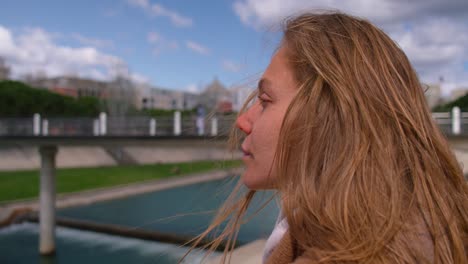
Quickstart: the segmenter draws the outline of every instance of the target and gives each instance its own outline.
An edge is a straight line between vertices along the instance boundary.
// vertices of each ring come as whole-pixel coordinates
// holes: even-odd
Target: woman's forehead
[[[278,89],[284,90],[289,88],[293,89],[297,87],[292,69],[289,65],[285,47],[281,47],[272,57],[270,63],[264,73],[258,84],[258,91],[260,92],[269,90],[272,92],[278,92]]]

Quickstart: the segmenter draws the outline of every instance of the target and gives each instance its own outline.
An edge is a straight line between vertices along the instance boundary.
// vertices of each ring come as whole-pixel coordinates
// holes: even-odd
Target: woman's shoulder
[[[408,225],[400,230],[394,239],[392,244],[395,243],[404,248],[403,253],[400,257],[407,259],[410,263],[414,260],[414,263],[433,263],[434,259],[434,242],[426,222],[417,221],[416,223]],[[288,230],[274,249],[264,264],[280,264],[291,263],[298,264],[313,263],[318,260],[314,250],[304,250],[296,241]],[[387,254],[384,252],[382,253],[387,256],[381,256],[380,259],[390,260],[390,264],[392,258],[391,253]],[[398,260],[399,256],[393,256],[393,260]],[[391,249],[395,245],[388,245],[387,247]],[[383,263],[387,263],[385,260]]]
[[[266,264],[274,264],[293,263],[303,252],[299,248],[298,244],[293,238],[288,229],[285,233],[281,239],[269,256],[265,263]]]

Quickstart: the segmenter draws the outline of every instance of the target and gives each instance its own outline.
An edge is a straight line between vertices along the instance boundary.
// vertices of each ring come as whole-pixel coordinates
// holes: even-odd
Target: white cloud
[[[128,0],[129,3],[136,6],[144,8],[148,8],[150,5],[150,4],[148,0]]]
[[[57,44],[51,34],[40,28],[33,28],[27,29],[15,34],[10,30],[0,25],[0,56],[3,57],[11,68],[13,78],[18,78],[25,75],[32,74],[39,74],[54,77],[64,75],[73,75],[86,78],[92,78],[102,80],[109,80],[113,78],[118,74],[123,74],[132,77],[127,68],[126,64],[121,58],[101,52],[97,49],[91,46],[74,48]]]
[[[236,0],[233,5],[233,9],[243,24],[258,30],[263,30],[271,28],[278,28],[282,21],[289,16],[293,16],[299,13],[309,11],[338,10],[354,15],[366,18],[385,30],[403,49],[418,72],[423,82],[436,82],[442,75],[446,81],[456,83],[460,85],[468,83],[468,73],[463,67],[463,63],[468,61],[468,1],[464,0],[353,0],[346,1],[336,0],[291,0],[287,1],[277,0]]]
[[[329,10],[338,9],[347,13],[368,18],[378,24],[391,23],[405,19],[415,19],[424,16],[465,16],[468,9],[468,1],[464,0],[414,0],[410,1],[398,0],[350,0],[346,1],[338,0],[292,0],[288,1],[276,0],[237,0],[233,5],[234,10],[244,24],[255,27],[270,26],[279,22],[286,17],[299,13],[307,11]]]
[[[86,37],[82,35],[77,33],[73,33],[72,35],[72,39],[73,38],[81,43],[81,44],[89,46],[93,46],[99,48],[112,48],[114,45],[112,41]]]
[[[147,38],[149,43],[154,44],[158,43],[161,39],[160,35],[156,32],[149,32]]]
[[[182,15],[175,11],[169,9],[165,7],[160,4],[152,4],[147,0],[127,0],[129,4],[140,8],[151,15],[154,16],[166,17],[170,20],[172,24],[178,27],[189,27],[193,25],[193,20],[190,18]]]
[[[153,31],[148,33],[147,38],[148,42],[152,45],[153,54],[157,56],[158,55],[167,50],[174,50],[178,49],[179,45],[177,41],[173,40],[169,40],[167,39],[163,36],[156,32]]]
[[[199,88],[198,85],[194,84],[190,84],[186,86],[185,90],[192,93],[197,93],[199,92]]]
[[[238,64],[232,61],[228,60],[224,60],[222,63],[223,68],[227,71],[233,72],[236,73],[240,71],[244,68],[244,65]]]
[[[187,27],[192,26],[193,22],[192,19],[181,15],[174,11],[172,11],[166,8],[159,4],[154,4],[151,9],[153,14],[157,16],[161,16],[168,17],[174,25],[181,27]]]
[[[8,54],[14,52],[15,48],[15,46],[12,34],[11,33],[8,29],[1,26],[0,27],[0,55],[3,55]]]
[[[108,9],[104,11],[103,14],[106,17],[115,17],[120,13],[119,10],[113,9]]]
[[[150,83],[149,77],[148,79],[147,77],[137,73],[131,73],[129,77],[130,77],[130,79],[134,81],[134,82],[147,84]]]
[[[396,30],[390,33],[391,37],[401,46],[415,66],[419,68],[421,67],[426,68],[436,67],[457,61],[461,58],[466,57],[468,53],[466,46],[468,43],[468,26],[464,26],[458,25],[446,19],[434,19],[422,22],[417,25],[417,29],[411,30]]]
[[[208,55],[210,54],[210,50],[206,47],[200,44],[193,41],[187,41],[186,44],[187,48],[188,48],[200,54],[204,55]]]

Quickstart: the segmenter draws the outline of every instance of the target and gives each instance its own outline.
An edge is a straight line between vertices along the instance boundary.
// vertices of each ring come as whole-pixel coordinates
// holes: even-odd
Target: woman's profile
[[[240,145],[244,154],[245,169],[240,182],[251,190],[241,199],[228,201],[220,210],[212,225],[199,237],[199,242],[223,222],[228,221],[227,227],[210,245],[215,249],[223,240],[228,242],[224,261],[228,260],[228,249],[232,247],[244,213],[257,189],[277,189],[282,215],[265,248],[264,263],[468,263],[468,188],[459,165],[446,140],[433,120],[425,99],[422,86],[406,55],[385,33],[365,20],[337,12],[316,14],[303,14],[286,21],[282,41],[259,82],[258,89],[240,113],[236,121],[237,131],[243,135]]]

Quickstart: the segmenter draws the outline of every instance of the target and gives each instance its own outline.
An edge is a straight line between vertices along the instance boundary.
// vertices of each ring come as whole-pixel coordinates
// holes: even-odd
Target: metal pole
[[[202,117],[197,117],[196,122],[197,132],[198,136],[200,136],[204,135],[204,118]]]
[[[39,150],[41,157],[40,182],[40,203],[39,218],[40,226],[39,251],[41,255],[51,255],[55,254],[55,180],[55,159],[57,151],[57,146],[41,146]]]
[[[33,117],[33,135],[36,136],[40,135],[40,128],[41,118],[40,114],[36,113],[35,113]]]
[[[153,117],[150,121],[150,134],[151,136],[155,136],[156,134],[156,121]]]
[[[107,114],[103,112],[101,112],[99,117],[100,123],[100,131],[99,135],[106,135],[107,131]]]
[[[100,127],[99,123],[99,119],[94,119],[93,124],[93,135],[95,136],[99,136],[99,125]]]
[[[452,110],[452,133],[455,135],[457,135],[461,133],[461,124],[460,115],[461,117],[460,108],[458,107],[454,107]]]
[[[218,121],[216,117],[213,117],[211,121],[212,121],[211,130],[211,134],[212,136],[216,136],[218,132]]]
[[[48,120],[46,119],[45,118],[42,122],[42,135],[47,136],[48,136]]]
[[[179,111],[175,111],[174,114],[174,135],[180,135],[181,133],[181,112]]]

